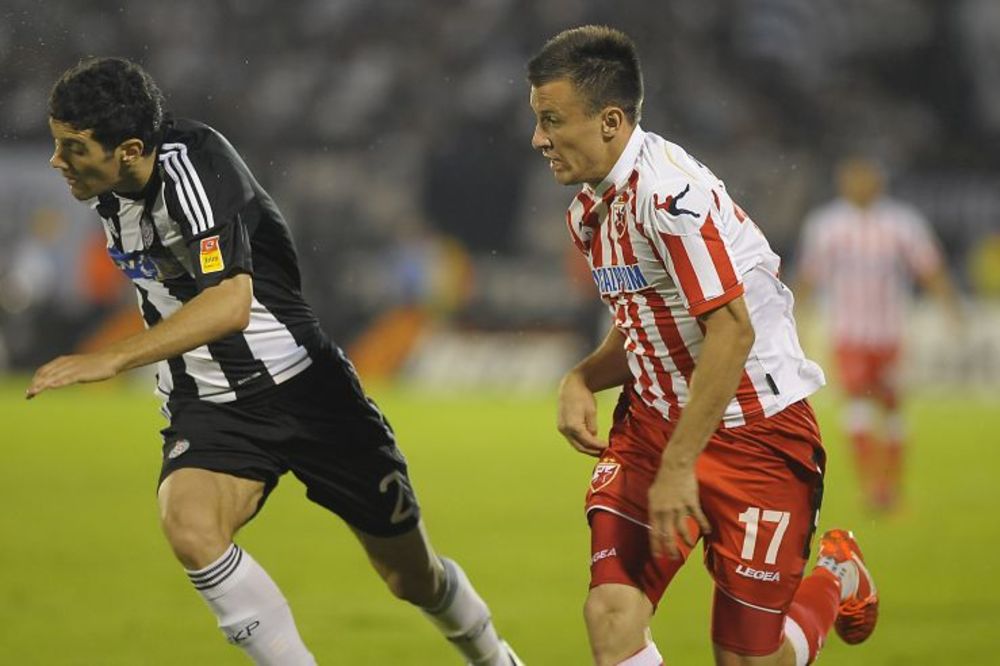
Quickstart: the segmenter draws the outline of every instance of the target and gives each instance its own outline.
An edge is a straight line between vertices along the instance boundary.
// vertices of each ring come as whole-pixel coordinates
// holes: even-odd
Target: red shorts
[[[746,656],[771,654],[781,646],[784,615],[802,578],[822,496],[825,456],[812,408],[803,400],[770,417],[739,428],[717,430],[696,462],[701,506],[713,529],[704,542],[704,563],[717,585],[712,633],[715,643]],[[608,583],[627,584],[641,589],[655,606],[691,550],[682,543],[682,559],[654,558],[649,548],[647,494],[674,426],[627,388],[617,406],[608,449],[595,467],[586,502],[592,537],[591,587]],[[691,534],[697,532],[691,520]]]
[[[874,346],[845,343],[838,343],[835,352],[840,379],[847,394],[851,396],[871,396],[890,406],[896,404],[898,388],[898,361],[900,348],[898,344]]]

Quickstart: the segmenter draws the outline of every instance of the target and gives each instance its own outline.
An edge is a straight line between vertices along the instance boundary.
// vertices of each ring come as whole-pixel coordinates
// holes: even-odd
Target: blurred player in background
[[[682,148],[640,128],[642,81],[636,49],[627,35],[608,27],[589,26],[566,31],[551,39],[527,66],[536,123],[531,145],[545,157],[558,183],[582,186],[566,216],[572,240],[588,260],[600,293],[615,321],[603,344],[564,377],[559,389],[559,429],[577,451],[598,457],[586,503],[592,538],[591,588],[584,609],[593,658],[598,665],[658,666],[663,661],[649,633],[649,621],[664,592],[700,537],[705,539],[705,562],[716,584],[711,632],[717,664],[805,664],[814,659],[832,625],[851,644],[865,640],[875,627],[879,599],[852,534],[840,529],[822,535],[817,566],[803,578],[822,492],[825,457],[813,411],[805,399],[824,383],[821,369],[805,358],[797,340],[790,292],[777,277],[779,261],[759,229],[729,196],[723,183]],[[608,442],[598,439],[595,392],[623,386]]]
[[[163,459],[158,492],[163,531],[192,583],[210,607],[227,639],[260,665],[291,666],[316,663],[300,637],[285,598],[263,568],[232,540],[239,529],[256,515],[284,472],[291,471],[306,485],[308,498],[342,517],[351,526],[374,567],[396,596],[418,606],[470,664],[511,665],[520,663],[492,626],[489,610],[456,563],[436,556],[427,538],[402,454],[387,421],[362,389],[351,363],[326,336],[301,293],[297,257],[283,216],[230,143],[215,130],[196,121],[164,118],[161,91],[139,66],[123,59],[92,59],[68,70],[52,88],[48,120],[56,146],[50,163],[66,178],[72,196],[93,206],[103,221],[109,255],[134,284],[147,329],[92,353],[60,357],[38,369],[27,391],[28,398],[58,387],[107,379],[131,368],[157,363],[157,386],[169,424],[163,431]]]
[[[889,509],[898,502],[906,431],[900,407],[899,364],[906,314],[914,284],[918,283],[947,305],[954,321],[960,317],[958,298],[928,221],[913,208],[885,195],[885,177],[877,164],[864,158],[851,158],[838,165],[836,177],[840,197],[812,212],[805,222],[799,255],[796,291],[802,303],[808,303],[813,292],[820,291],[828,312],[828,331],[833,343],[840,381],[849,399],[844,426],[852,441],[857,471],[868,503],[874,509]]]

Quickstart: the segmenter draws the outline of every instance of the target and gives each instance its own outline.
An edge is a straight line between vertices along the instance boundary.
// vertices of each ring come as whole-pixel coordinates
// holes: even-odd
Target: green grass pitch
[[[24,665],[223,665],[245,663],[237,650],[226,645],[159,534],[154,495],[162,420],[153,397],[123,383],[57,391],[28,403],[21,398],[26,379],[0,381],[0,539],[0,663]],[[554,430],[554,397],[506,397],[497,393],[437,396],[400,389],[372,391],[398,431],[436,548],[461,562],[493,609],[497,625],[531,666],[588,664],[581,606],[586,590],[589,553],[582,503],[592,461],[572,452]],[[995,568],[1000,542],[996,472],[1000,464],[1000,407],[971,399],[913,399],[909,410],[913,433],[905,508],[889,518],[867,514],[859,504],[830,389],[816,400],[831,459],[821,528],[844,524],[857,532],[883,595],[881,624],[869,643],[850,649],[831,636],[821,664],[995,664],[1000,624],[1000,586]],[[290,600],[303,635],[321,663],[439,665],[460,662],[415,610],[390,598],[344,525],[305,499],[299,482],[288,476],[239,540],[271,573]],[[653,624],[654,636],[670,664],[711,664],[708,634],[710,583],[698,557],[692,559],[669,591]],[[609,409],[603,410],[601,428],[609,424]]]

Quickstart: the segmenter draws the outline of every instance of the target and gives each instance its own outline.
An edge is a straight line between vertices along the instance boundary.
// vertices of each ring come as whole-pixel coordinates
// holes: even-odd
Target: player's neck
[[[604,161],[603,176],[595,182],[587,182],[593,188],[597,188],[600,184],[608,179],[624,152],[635,130],[635,125],[624,129],[613,136],[606,144],[606,158]]]
[[[123,172],[121,179],[114,189],[116,193],[134,198],[143,191],[151,178],[156,161],[156,156],[154,152],[150,154],[140,157],[134,164]]]

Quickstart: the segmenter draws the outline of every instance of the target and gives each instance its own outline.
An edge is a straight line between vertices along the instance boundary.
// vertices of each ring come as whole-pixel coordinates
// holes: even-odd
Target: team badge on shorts
[[[190,447],[189,441],[185,439],[178,439],[175,443],[167,455],[167,459],[175,459],[187,451]]]
[[[612,460],[601,460],[595,466],[590,485],[591,492],[596,492],[608,485],[617,475],[621,467],[619,462]]]

